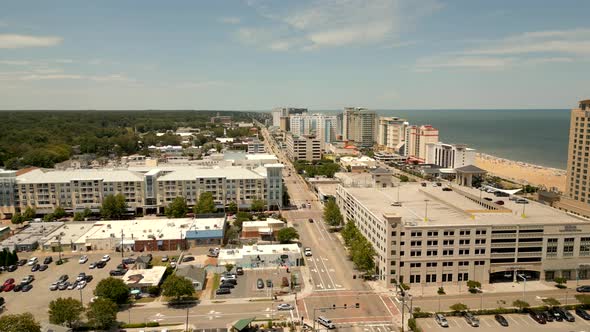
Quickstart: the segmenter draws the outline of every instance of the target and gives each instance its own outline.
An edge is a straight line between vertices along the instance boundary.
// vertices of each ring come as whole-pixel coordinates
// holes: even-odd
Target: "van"
[[[317,318],[317,322],[325,327],[329,329],[334,329],[336,328],[334,324],[328,319],[324,317],[321,316]]]

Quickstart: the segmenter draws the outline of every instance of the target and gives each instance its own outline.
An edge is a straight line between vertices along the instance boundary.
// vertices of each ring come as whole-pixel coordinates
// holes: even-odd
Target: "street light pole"
[[[526,282],[526,277],[522,274],[520,274],[516,275],[524,281],[523,286],[523,302],[527,302],[525,300]]]

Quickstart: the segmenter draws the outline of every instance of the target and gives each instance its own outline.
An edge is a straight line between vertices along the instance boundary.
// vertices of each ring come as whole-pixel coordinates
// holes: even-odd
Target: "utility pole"
[[[123,229],[121,229],[121,256],[123,260],[124,257],[124,236]]]

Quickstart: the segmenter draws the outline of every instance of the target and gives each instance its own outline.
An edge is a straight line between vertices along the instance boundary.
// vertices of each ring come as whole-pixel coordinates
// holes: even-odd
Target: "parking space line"
[[[426,328],[430,329],[431,327],[428,321],[425,320],[420,323],[426,327]]]
[[[482,322],[486,325],[491,327],[493,325],[487,320],[489,319],[485,319],[482,317],[480,317],[480,322]]]
[[[515,316],[518,317],[520,321],[524,323],[524,325],[529,325],[530,323],[530,321],[521,316]],[[532,319],[533,318],[529,319],[532,320]]]
[[[512,322],[510,323],[508,324],[511,324],[519,325],[522,323],[520,323],[511,316],[507,316],[509,315],[505,316],[506,319]]]

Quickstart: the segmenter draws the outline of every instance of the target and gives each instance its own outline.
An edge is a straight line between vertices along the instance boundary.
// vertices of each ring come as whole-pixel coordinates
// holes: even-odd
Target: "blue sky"
[[[212,109],[267,110],[275,106],[300,106],[315,109],[339,109],[345,106],[364,106],[375,109],[475,108],[572,108],[579,99],[589,98],[590,48],[590,1],[498,0],[452,0],[235,1],[121,1],[8,1],[0,0],[0,109]]]

